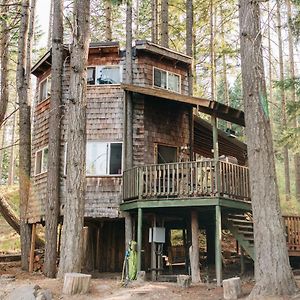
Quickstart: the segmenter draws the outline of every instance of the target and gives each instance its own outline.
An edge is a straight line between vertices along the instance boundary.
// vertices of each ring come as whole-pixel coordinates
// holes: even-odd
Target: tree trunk
[[[215,16],[214,15],[214,4],[213,0],[210,0],[210,54],[211,74],[211,99],[214,100],[215,100],[216,95],[215,95],[216,75],[216,74],[215,67],[216,69],[215,62],[215,47],[214,20]]]
[[[126,136],[125,147],[125,168],[128,169],[133,167],[133,110],[132,93],[126,91],[125,108],[126,128],[123,128],[126,130],[125,134]],[[132,70],[132,8],[131,1],[127,1],[126,18],[126,60],[125,62],[126,66],[126,70],[125,79],[127,84],[132,84],[132,75],[133,77]]]
[[[21,263],[22,269],[27,270],[29,266],[28,261],[28,255],[30,250],[31,230],[30,226],[26,221],[26,213],[28,204],[29,196],[31,162],[31,110],[29,93],[30,95],[30,69],[31,71],[30,55],[32,43],[33,29],[32,27],[34,20],[29,18],[34,17],[35,5],[34,7],[35,2],[33,1],[31,9],[29,0],[22,0],[21,17],[18,45],[18,58],[16,82],[17,86],[19,102],[19,121],[20,127],[19,131],[20,137],[19,144],[19,163],[20,207],[20,222],[21,244]]]
[[[169,36],[168,32],[169,12],[168,13],[169,5],[168,0],[161,0],[161,45],[164,47],[168,48],[169,46]]]
[[[268,100],[269,105],[270,119],[271,129],[272,129],[274,124],[273,115],[273,86],[272,77],[273,79],[272,72],[272,57],[271,38],[271,19],[269,16],[268,21],[268,33],[267,31],[268,39],[268,64],[269,84],[268,88],[269,92],[269,102]],[[268,0],[268,16],[272,15],[271,14],[270,3]]]
[[[1,23],[0,32],[1,36],[0,41],[0,48],[1,70],[1,90],[0,113],[0,125],[2,125],[7,109],[8,102],[9,98],[8,79],[8,75],[9,49],[9,30],[7,22],[8,18],[7,13],[8,15],[8,0],[2,0],[1,15]]]
[[[20,234],[20,220],[14,211],[10,206],[9,204],[3,196],[0,196],[0,212],[1,214],[9,225],[19,234]],[[36,244],[38,248],[43,248],[44,246],[44,241],[37,236],[36,237]]]
[[[222,64],[223,66],[222,71],[223,75],[224,93],[224,103],[229,106],[231,105],[230,101],[228,85],[227,74],[227,69],[226,52],[225,47],[226,49],[226,43],[224,25],[225,20],[224,15],[224,11],[222,5],[221,6],[220,10],[221,14],[221,29],[222,49]],[[231,128],[231,122],[227,122],[227,127],[230,128]]]
[[[159,0],[152,0],[151,5],[151,40],[152,42],[157,44],[158,42],[158,18],[157,14],[158,10],[158,5],[157,1]]]
[[[46,242],[45,251],[45,257],[44,272],[47,277],[55,278],[56,272],[57,248],[57,233],[60,198],[60,137],[61,133],[60,130],[62,87],[63,59],[63,0],[54,0],[53,23],[52,56],[51,79],[51,96],[49,122],[49,147],[48,160],[47,183],[47,203],[45,211],[45,238]]]
[[[90,29],[89,31],[90,11],[90,0],[85,1],[75,0],[74,6],[73,42],[71,47],[70,62],[70,80],[68,112],[68,122],[67,141],[68,145],[67,158],[66,201],[64,211],[64,221],[62,237],[62,248],[58,276],[61,278],[66,272],[80,272],[82,264],[82,233],[84,221],[84,213],[86,174],[85,162],[86,160],[86,94],[86,68],[88,56]]]
[[[287,12],[288,35],[289,53],[289,65],[290,79],[294,81],[295,79],[295,73],[294,52],[294,47],[292,31],[291,24],[292,17],[290,0],[286,0]],[[295,152],[294,157],[295,181],[296,198],[300,203],[300,154]],[[292,103],[296,103],[296,90],[294,85],[292,85],[291,90],[291,99]],[[297,118],[295,117],[292,121],[292,125],[294,128],[298,128],[299,126]]]
[[[191,57],[193,57],[193,0],[187,0],[186,3],[186,54],[190,56]],[[188,89],[189,95],[193,95],[193,72],[192,65],[191,65],[188,70]]]
[[[112,41],[112,9],[111,0],[106,0],[104,1],[105,5],[105,25],[104,23],[105,29],[105,40],[108,41]]]
[[[201,282],[200,274],[199,261],[199,231],[198,218],[197,211],[192,211],[191,214],[191,223],[192,241],[192,245],[190,257],[191,269],[192,282],[195,283]]]
[[[14,183],[14,179],[15,161],[15,146],[13,146],[15,142],[15,130],[17,118],[16,117],[16,113],[14,113],[12,123],[11,141],[11,145],[9,157],[8,176],[7,184],[9,185],[13,185]]]
[[[49,22],[48,33],[47,48],[50,49],[52,45],[52,40],[53,24],[53,18],[54,8],[54,4],[55,0],[50,0],[50,5]]]
[[[3,181],[3,157],[5,144],[6,128],[6,124],[3,124],[1,128],[2,128],[1,137],[1,143],[0,143],[2,151],[1,149],[0,152],[0,184],[4,183],[3,182],[2,179]]]
[[[282,27],[281,22],[281,12],[280,14],[281,5],[279,0],[276,0],[277,14],[277,27],[278,41],[279,61],[280,77],[279,79],[282,84],[284,80],[283,52],[281,28]],[[286,144],[283,148],[284,171],[285,177],[285,191],[286,201],[290,200],[291,195],[290,188],[290,176],[289,157],[288,148]],[[285,90],[283,85],[281,85],[280,90],[281,106],[282,114],[281,112],[282,124],[282,130],[286,130],[287,126],[286,105],[286,99]]]
[[[239,0],[239,12],[241,47],[241,58],[243,89],[245,113],[246,133],[248,151],[252,205],[253,210],[255,251],[256,256],[255,263],[255,277],[256,283],[250,295],[250,299],[257,299],[261,296],[272,295],[287,295],[295,293],[296,289],[296,284],[289,263],[289,259],[286,244],[285,233],[279,201],[279,196],[275,170],[274,154],[271,131],[267,107],[266,87],[264,75],[260,22],[260,16],[259,1],[245,0]]]

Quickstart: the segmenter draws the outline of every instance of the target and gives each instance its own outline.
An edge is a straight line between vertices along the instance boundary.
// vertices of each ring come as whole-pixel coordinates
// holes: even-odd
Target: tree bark
[[[14,179],[15,161],[15,146],[11,146],[10,151],[9,157],[8,176],[7,184],[9,185],[13,185],[14,183]],[[17,117],[16,119],[16,114],[13,115],[12,124],[11,141],[11,145],[14,145],[15,141],[15,131],[16,123]]]
[[[221,5],[220,11],[221,13],[221,29],[222,49],[222,64],[223,66],[222,71],[223,75],[224,93],[224,103],[229,106],[231,105],[230,101],[228,85],[227,74],[227,63],[226,58],[227,60],[225,48],[226,46],[225,32],[224,27],[224,22],[225,22],[223,6]],[[230,128],[231,128],[231,122],[227,122],[227,127]]]
[[[105,0],[105,25],[105,40],[108,41],[112,41],[112,9],[111,0]]]
[[[216,69],[215,62],[215,41],[214,17],[215,19],[214,12],[214,4],[213,0],[210,0],[210,54],[211,74],[211,99],[214,100],[215,100],[216,94],[215,96],[216,74],[215,67]]]
[[[126,122],[125,134],[126,138],[125,145],[125,168],[128,169],[133,167],[133,108],[132,93],[126,91],[126,97],[125,102],[126,102],[124,106],[126,110],[125,114]],[[132,68],[132,63],[133,65],[132,58],[132,6],[131,1],[127,1],[126,18],[126,62],[125,60],[126,68],[126,72],[125,76],[126,83],[131,84],[133,79]]]
[[[168,48],[169,46],[169,34],[168,30],[169,16],[169,11],[168,13],[169,5],[168,0],[161,0],[161,45],[164,47]]]
[[[30,4],[29,0],[22,0],[21,15],[21,19],[18,44],[18,57],[16,81],[19,101],[19,121],[20,127],[19,132],[20,136],[19,149],[19,163],[20,209],[20,223],[21,245],[21,263],[22,269],[27,270],[29,266],[28,261],[28,255],[30,250],[31,230],[30,226],[26,221],[26,213],[28,204],[29,196],[31,161],[31,110],[29,94],[30,94],[30,71],[31,67],[30,60],[30,55],[32,43],[32,38],[33,28],[29,28],[32,26],[34,20],[30,19],[30,17],[34,17],[34,6],[30,8]],[[33,5],[35,4],[33,0]]]
[[[53,23],[54,6],[54,4],[55,0],[50,0],[50,7],[49,20],[48,37],[47,44],[47,48],[50,49],[52,45],[52,39]]]
[[[281,5],[279,0],[276,0],[277,14],[277,27],[278,43],[279,61],[280,77],[279,79],[282,84],[284,80],[284,74],[283,55],[283,51],[281,27],[282,27],[281,22],[281,15],[280,8],[281,10]],[[290,200],[291,195],[290,188],[290,173],[289,158],[288,147],[286,144],[283,148],[283,153],[285,181],[285,191],[286,201]],[[280,89],[281,107],[282,129],[286,130],[287,126],[286,103],[286,99],[285,90],[283,85],[281,85]]]
[[[268,66],[269,80],[269,84],[268,88],[269,92],[269,102],[268,100],[269,106],[270,117],[271,131],[273,128],[273,124],[274,126],[273,119],[273,87],[272,78],[273,80],[272,71],[272,57],[271,38],[271,14],[270,1],[268,1],[268,33],[267,31],[268,39]]]
[[[45,257],[44,272],[47,277],[55,278],[56,272],[57,250],[57,232],[59,212],[60,196],[60,137],[61,133],[60,129],[61,111],[63,60],[63,0],[54,0],[53,23],[52,56],[51,79],[51,96],[49,122],[49,147],[48,160],[47,183],[47,203],[45,211],[45,238],[46,242],[45,249]]]
[[[1,25],[0,30],[1,34],[0,43],[0,48],[1,70],[1,90],[0,113],[0,126],[1,126],[5,116],[7,109],[8,102],[9,98],[8,79],[8,75],[9,49],[9,31],[7,22],[8,16],[7,17],[8,11],[8,0],[2,0],[1,15]]]
[[[187,0],[186,3],[186,54],[190,56],[191,57],[193,57],[193,7],[193,0]],[[188,70],[188,91],[189,95],[193,95],[193,72],[192,65],[191,65]]]
[[[158,15],[157,17],[158,5],[157,0],[152,0],[151,5],[151,40],[152,42],[157,44],[158,42]]]
[[[191,222],[192,242],[192,246],[190,258],[192,282],[195,283],[201,282],[200,274],[199,259],[199,231],[198,218],[197,211],[192,211],[191,214]]]
[[[6,128],[6,124],[2,124],[4,125],[0,128],[2,128],[1,137],[1,144],[0,142],[1,148],[2,148],[6,147],[5,146]],[[3,158],[4,150],[0,150],[0,184],[2,184],[3,174]]]
[[[289,74],[290,79],[294,81],[295,79],[295,72],[294,51],[294,47],[292,30],[291,25],[292,15],[291,8],[291,4],[290,0],[286,0],[287,14],[288,35],[289,55]],[[300,155],[299,153],[295,153],[293,158],[294,158],[295,180],[295,184],[296,198],[299,203],[300,201]],[[296,101],[296,90],[294,84],[293,84],[291,88],[291,100],[294,104]],[[297,118],[293,118],[292,120],[292,124],[293,128],[298,128],[299,126]]]
[[[289,295],[296,292],[296,284],[289,264],[289,260],[285,238],[285,231],[283,223],[279,201],[279,196],[275,170],[275,164],[272,137],[267,106],[266,85],[265,83],[260,23],[260,16],[259,1],[245,0],[239,0],[239,14],[241,45],[241,58],[243,89],[245,113],[246,131],[248,150],[250,181],[253,214],[255,250],[256,257],[255,262],[255,277],[256,283],[250,295],[250,299],[257,299],[261,296],[274,295]]]
[[[71,47],[70,62],[70,79],[68,113],[68,122],[67,141],[68,145],[67,158],[66,200],[64,211],[64,221],[62,237],[62,248],[58,276],[61,278],[66,272],[80,272],[82,264],[82,233],[84,221],[84,213],[86,174],[85,161],[86,163],[86,92],[86,71],[88,55],[90,30],[89,31],[90,17],[90,0],[85,1],[75,0],[74,6],[73,42]]]

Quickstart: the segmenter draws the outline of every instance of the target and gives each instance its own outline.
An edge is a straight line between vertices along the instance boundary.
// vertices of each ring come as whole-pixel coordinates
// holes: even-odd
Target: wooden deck
[[[199,161],[158,164],[141,166],[125,171],[123,175],[123,198],[124,202],[133,200],[140,201],[146,200],[175,199],[216,198],[217,197],[250,203],[249,171],[247,167],[219,160],[207,159]]]

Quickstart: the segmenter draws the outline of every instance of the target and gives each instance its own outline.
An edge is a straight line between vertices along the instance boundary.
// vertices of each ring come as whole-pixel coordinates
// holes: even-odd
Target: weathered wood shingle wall
[[[139,95],[135,95],[133,105],[134,112],[133,119],[133,153],[135,165],[155,163],[154,145],[159,143],[179,147],[189,144],[188,111],[190,106],[164,101],[160,101]],[[101,85],[99,86],[88,86],[87,93],[87,140],[107,142],[123,142],[123,116],[124,92],[119,85]],[[34,171],[35,152],[48,144],[48,137],[49,99],[35,106],[34,111],[32,154],[32,180],[30,201],[27,214],[29,222],[39,222],[44,215],[44,205],[46,197],[47,177],[46,173],[35,176]],[[88,176],[87,180],[85,216],[93,218],[119,218],[119,204],[122,199],[122,176]],[[134,84],[153,87],[153,66],[181,75],[181,92],[187,95],[187,73],[185,68],[169,60],[165,60],[148,53],[139,52],[134,61],[133,68],[133,78]],[[69,74],[68,60],[66,59],[64,67],[63,82],[63,114],[61,122],[61,206],[63,211],[65,189],[65,173],[64,175],[66,141]],[[95,51],[89,55],[89,66],[123,64],[124,60],[123,53],[119,52],[109,52],[92,50]],[[50,70],[38,78],[38,83],[50,74]]]

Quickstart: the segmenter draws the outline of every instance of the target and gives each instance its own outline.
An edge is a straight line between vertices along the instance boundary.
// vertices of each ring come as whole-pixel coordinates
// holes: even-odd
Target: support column
[[[141,259],[142,241],[142,209],[140,208],[138,208],[138,220],[137,237],[137,271],[141,271]]]
[[[217,282],[217,286],[221,286],[222,280],[222,250],[221,246],[222,236],[221,217],[221,209],[220,205],[217,205],[216,208],[216,213],[215,217],[216,225],[216,232],[215,239],[216,237],[215,246],[215,253],[216,257],[215,258],[216,276]]]
[[[198,216],[197,211],[192,211],[191,214],[191,221],[192,241],[192,247],[190,253],[191,273],[192,278],[192,282],[195,283],[201,282],[200,274],[199,259],[199,233]]]
[[[129,244],[132,240],[133,239],[132,234],[132,218],[129,212],[124,212],[125,220],[125,252],[128,248]]]
[[[33,225],[32,223],[32,227],[31,244],[30,250],[29,267],[29,273],[31,273],[33,272],[34,256],[35,249],[36,233],[36,223],[34,223]]]
[[[152,281],[156,281],[157,279],[157,274],[156,270],[157,266],[156,247],[156,243],[153,240],[153,231],[152,231],[152,235],[151,250],[151,277]],[[152,230],[153,230],[154,227],[156,227],[156,215],[153,215],[152,226]]]

